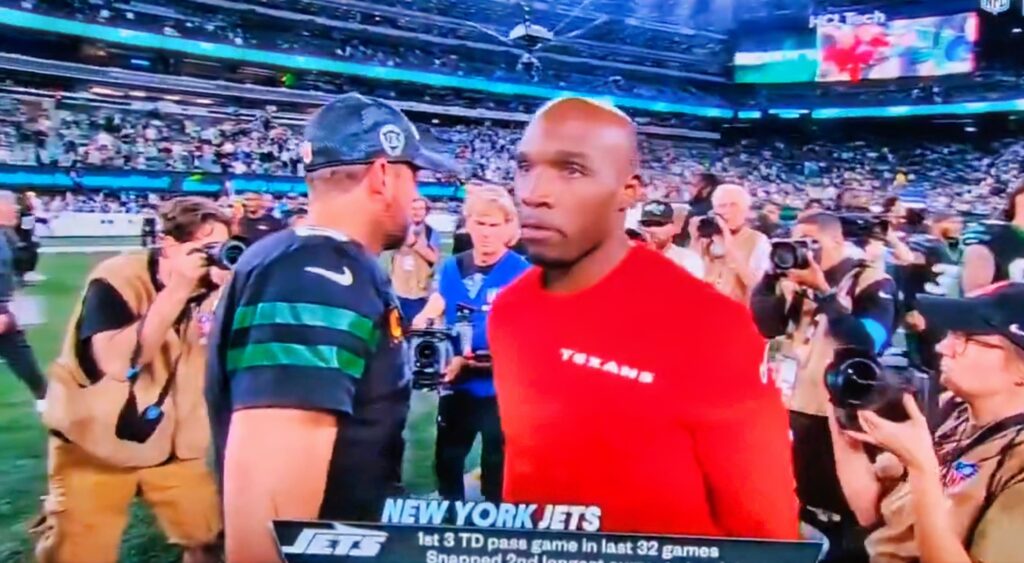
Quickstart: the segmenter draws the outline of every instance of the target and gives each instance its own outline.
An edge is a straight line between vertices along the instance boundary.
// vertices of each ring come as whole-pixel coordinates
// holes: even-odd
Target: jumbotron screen
[[[816,30],[819,58],[816,81],[852,81],[922,76],[933,76],[972,72],[975,68],[975,47],[978,37],[978,17],[973,12],[948,16],[895,20],[882,24],[821,26]]]
[[[933,76],[973,72],[975,68],[975,52],[978,39],[978,15],[972,12],[952,15],[890,20],[884,22],[856,25],[838,24],[820,25],[815,28],[746,34],[741,38],[734,59],[735,81],[741,83],[831,82],[890,79],[919,76]]]

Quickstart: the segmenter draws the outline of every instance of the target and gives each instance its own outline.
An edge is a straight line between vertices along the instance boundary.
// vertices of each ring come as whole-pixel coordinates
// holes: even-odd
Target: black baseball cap
[[[653,200],[644,204],[641,210],[640,223],[655,224],[660,224],[662,225],[672,223],[674,216],[674,211],[671,205],[667,202],[659,200]]]
[[[930,328],[960,332],[970,335],[996,335],[1004,337],[1020,348],[1024,349],[1024,282],[1003,282],[983,289],[966,298],[950,298],[927,295],[918,296],[916,306],[925,319]]]
[[[368,164],[382,157],[390,162],[407,163],[418,169],[425,169],[437,171],[454,171],[454,164],[444,156],[426,149],[421,143],[419,134],[415,126],[400,110],[380,99],[349,93],[336,98],[316,112],[306,126],[301,153],[307,173],[331,167],[356,164]]]

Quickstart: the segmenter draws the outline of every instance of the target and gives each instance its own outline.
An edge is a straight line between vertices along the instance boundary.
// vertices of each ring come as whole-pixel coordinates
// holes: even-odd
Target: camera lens
[[[866,358],[853,358],[839,364],[836,369],[827,374],[827,384],[835,397],[840,398],[845,405],[865,405],[881,376],[878,364]]]
[[[230,240],[221,245],[220,252],[221,262],[230,268],[233,268],[239,261],[246,248],[241,242]]]
[[[430,342],[421,342],[414,348],[414,356],[418,362],[427,363],[435,361],[438,356],[438,350],[435,344]]]
[[[777,270],[790,270],[796,267],[799,260],[799,252],[795,245],[788,243],[773,244],[770,255],[770,259],[772,263]]]

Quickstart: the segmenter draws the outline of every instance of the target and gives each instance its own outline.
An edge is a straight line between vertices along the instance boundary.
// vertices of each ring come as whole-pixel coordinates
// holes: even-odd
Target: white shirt
[[[704,279],[705,268],[702,258],[695,252],[670,243],[662,251],[663,255],[699,279]]]

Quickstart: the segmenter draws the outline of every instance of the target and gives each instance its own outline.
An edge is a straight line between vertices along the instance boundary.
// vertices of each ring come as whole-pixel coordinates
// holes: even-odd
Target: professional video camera
[[[776,272],[782,272],[790,270],[801,270],[809,268],[811,258],[820,262],[820,246],[815,239],[776,239],[771,241],[770,259]]]
[[[830,400],[835,408],[837,422],[841,428],[863,432],[856,414],[860,410],[871,411],[888,420],[899,422],[908,420],[909,416],[902,402],[903,394],[911,393],[926,415],[930,412],[932,401],[931,381],[928,374],[911,368],[906,359],[898,356],[884,356],[880,358],[869,352],[853,347],[840,347],[835,352],[833,360],[826,369],[825,381]]]
[[[871,240],[885,240],[890,230],[890,224],[887,218],[871,214],[848,213],[839,215],[844,238],[859,246],[864,246]]]
[[[238,262],[246,249],[246,245],[238,240],[230,239],[221,243],[210,243],[203,246],[202,250],[206,255],[209,266],[227,270],[232,270]]]
[[[699,218],[697,226],[697,233],[700,238],[710,239],[717,235],[721,235],[722,231],[720,226],[717,221],[717,217],[714,213],[710,213]]]
[[[440,387],[446,369],[456,355],[478,359],[480,355],[474,355],[472,349],[473,330],[470,317],[474,310],[471,306],[461,304],[457,306],[457,319],[454,327],[434,327],[412,330],[407,334],[406,364],[412,375],[412,385],[414,389],[431,391]],[[457,348],[460,354],[455,354]]]

